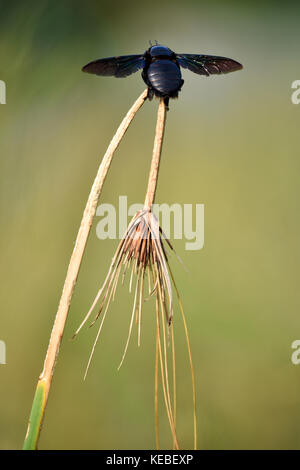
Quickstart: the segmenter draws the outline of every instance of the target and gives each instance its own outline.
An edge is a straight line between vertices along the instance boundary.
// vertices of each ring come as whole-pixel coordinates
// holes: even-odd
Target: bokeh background
[[[291,82],[300,78],[299,55],[299,9],[294,3],[260,2],[209,2],[191,1],[140,2],[64,1],[0,2],[0,77],[7,85],[7,105],[0,105],[1,302],[0,337],[7,345],[7,365],[0,365],[0,449],[18,449],[22,446],[35,387],[43,362],[70,255],[93,178],[110,139],[124,114],[145,87],[139,72],[125,80],[84,75],[80,70],[85,63],[100,57],[143,52],[154,39],[178,52],[209,53],[231,57],[242,62],[245,70],[227,76],[204,78],[183,70],[185,84],[178,100],[170,103],[156,202],[205,204],[205,247],[199,251],[185,251],[185,240],[174,240],[174,246],[189,271],[188,275],[173,256],[171,262],[186,310],[196,373],[200,449],[300,449],[300,367],[291,363],[291,342],[300,337],[299,292],[299,197],[299,140],[300,106],[291,104]],[[117,372],[127,333],[133,298],[121,287],[109,314],[87,380],[83,383],[83,374],[96,330],[86,328],[73,342],[69,340],[105,276],[117,243],[97,239],[95,219],[82,265],[56,367],[39,448],[44,449],[154,449],[154,343],[155,325],[154,302],[146,303],[141,348],[134,333],[123,368]],[[143,201],[152,151],[157,101],[143,105],[116,154],[100,202],[117,204],[119,195],[127,195],[129,204]],[[192,448],[192,416],[191,383],[182,323],[178,307],[174,313],[178,383],[178,433],[182,448]],[[170,449],[171,441],[164,409],[161,405],[161,447]]]

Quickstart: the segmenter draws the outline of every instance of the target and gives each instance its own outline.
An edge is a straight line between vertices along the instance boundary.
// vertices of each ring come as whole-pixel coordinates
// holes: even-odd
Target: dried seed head
[[[167,260],[167,256],[163,241],[164,239],[169,247],[173,250],[172,246],[164,234],[155,215],[150,210],[142,210],[135,215],[129,225],[115,253],[106,278],[102,286],[99,290],[93,303],[89,311],[77,330],[73,337],[75,337],[90,317],[98,302],[100,302],[99,310],[90,326],[94,324],[103,312],[102,320],[100,324],[98,332],[89,360],[85,376],[86,376],[110,303],[114,298],[121,272],[122,270],[122,285],[127,274],[131,269],[129,287],[130,292],[135,278],[135,288],[133,308],[127,341],[122,359],[119,367],[121,366],[125,357],[131,333],[135,313],[137,314],[138,326],[138,344],[140,344],[142,309],[143,301],[156,293],[160,293],[162,308],[169,327],[172,321],[173,307],[171,281],[169,274]],[[144,292],[144,280],[146,273],[148,276],[148,292],[146,298]]]
[[[118,283],[121,275],[123,285],[126,275],[130,274],[129,287],[130,292],[134,286],[134,299],[128,334],[122,358],[119,367],[120,368],[125,358],[131,335],[135,314],[138,327],[138,344],[140,344],[142,317],[142,307],[144,300],[148,300],[151,296],[155,295],[156,327],[155,394],[156,440],[159,449],[158,420],[158,401],[157,397],[158,389],[158,371],[160,367],[163,395],[168,419],[172,435],[174,448],[179,449],[176,431],[176,384],[175,361],[175,347],[172,320],[173,316],[172,283],[175,287],[183,320],[188,346],[189,357],[192,375],[193,385],[194,417],[194,441],[196,447],[196,438],[195,391],[194,375],[186,323],[180,298],[172,273],[169,268],[164,242],[174,251],[172,246],[159,225],[158,219],[150,210],[144,209],[135,215],[129,225],[124,236],[121,240],[114,256],[104,283],[99,290],[89,311],[74,335],[75,337],[87,321],[99,302],[99,310],[90,326],[94,324],[102,313],[102,317],[99,327],[90,355],[84,378],[86,377],[103,325],[110,303],[114,299]],[[168,338],[171,339],[173,397],[172,401],[169,381],[166,330],[168,331]],[[148,292],[145,294],[144,281],[146,274],[148,278]]]

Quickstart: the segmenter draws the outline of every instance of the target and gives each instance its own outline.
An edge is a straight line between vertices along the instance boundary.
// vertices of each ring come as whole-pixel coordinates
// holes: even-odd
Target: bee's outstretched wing
[[[126,77],[137,71],[145,66],[145,61],[143,55],[130,55],[124,56],[112,57],[96,60],[89,63],[82,68],[82,71],[85,72],[102,76],[114,76],[118,78]]]
[[[232,59],[224,57],[218,56],[205,55],[187,54],[177,54],[177,60],[180,66],[188,69],[193,72],[197,74],[204,75],[208,76],[212,74],[219,74],[231,72],[239,70],[244,67],[238,62]]]

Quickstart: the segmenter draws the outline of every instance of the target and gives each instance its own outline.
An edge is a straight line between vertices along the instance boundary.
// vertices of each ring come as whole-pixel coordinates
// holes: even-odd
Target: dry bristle
[[[175,411],[171,405],[170,389],[168,375],[165,324],[168,329],[168,338],[170,334],[170,329],[173,313],[172,289],[167,257],[163,241],[166,240],[169,248],[173,250],[172,246],[165,237],[157,219],[151,211],[144,209],[135,215],[129,225],[124,236],[119,245],[114,256],[106,278],[97,295],[88,313],[74,335],[75,336],[87,321],[99,302],[99,307],[98,311],[90,326],[94,325],[103,311],[103,314],[88,362],[84,378],[86,377],[103,325],[110,303],[114,298],[120,276],[123,284],[127,274],[129,274],[129,292],[134,285],[134,299],[128,334],[119,369],[122,365],[126,355],[132,331],[135,315],[138,329],[138,345],[140,345],[142,318],[142,303],[154,294],[156,298],[156,305],[161,313],[162,329],[157,334],[162,334],[162,344],[159,338],[159,348],[160,364],[165,405],[175,448],[179,448],[176,433],[176,426],[174,417]],[[149,293],[144,294],[144,276],[148,275]],[[173,399],[175,404],[175,393]],[[175,390],[175,383],[172,384]]]
[[[173,313],[171,281],[168,270],[166,251],[163,245],[164,234],[159,226],[158,220],[151,211],[145,210],[139,212],[134,216],[127,229],[125,234],[118,247],[109,269],[109,271],[104,283],[99,290],[91,307],[88,313],[74,335],[75,337],[88,320],[99,301],[100,308],[91,324],[91,326],[95,323],[104,309],[106,313],[110,303],[114,298],[123,265],[123,271],[121,276],[123,285],[127,272],[131,269],[129,285],[129,289],[131,292],[134,277],[136,277],[135,297],[139,294],[138,299],[135,299],[133,316],[137,308],[137,317],[139,320],[139,339],[141,330],[142,306],[144,298],[144,277],[146,273],[152,272],[154,276],[152,280],[148,278],[150,295],[157,291],[158,287],[162,293],[162,301],[164,306],[164,310],[169,326],[171,323]],[[168,246],[173,249],[169,241],[167,240]],[[166,301],[168,297],[168,306]]]
[[[152,212],[148,210],[142,210],[135,215],[129,225],[124,236],[119,245],[114,256],[106,278],[95,299],[88,313],[74,335],[75,336],[88,320],[98,302],[100,306],[91,326],[97,321],[100,315],[104,312],[92,349],[84,377],[86,377],[103,325],[110,303],[114,299],[121,271],[122,285],[128,272],[130,277],[129,284],[129,291],[134,284],[134,299],[128,334],[119,369],[122,365],[126,355],[133,327],[133,322],[135,314],[138,328],[138,345],[140,345],[143,301],[153,295],[156,295],[156,302],[168,327],[170,327],[173,314],[171,279],[169,275],[168,262],[165,249],[163,245],[164,235],[159,226],[159,222]],[[165,358],[160,357],[160,362],[165,403],[175,448],[178,446],[169,389],[165,343],[165,330],[164,325],[162,329],[164,349],[159,351]],[[148,274],[149,294],[144,295],[144,276]],[[169,241],[167,241],[169,247],[173,249]],[[159,339],[160,349],[161,344]]]

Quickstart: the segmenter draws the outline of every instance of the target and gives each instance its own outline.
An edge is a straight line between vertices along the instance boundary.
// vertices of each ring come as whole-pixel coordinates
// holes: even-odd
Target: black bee
[[[217,74],[226,73],[242,69],[242,65],[238,62],[232,59],[224,57],[198,54],[177,54],[167,47],[157,44],[152,46],[142,55],[132,55],[111,57],[92,61],[83,67],[81,71],[103,76],[114,76],[118,78],[126,77],[142,68],[142,77],[148,88],[148,97],[150,100],[155,96],[164,98],[166,106],[168,107],[169,98],[177,98],[184,82],[182,78],[180,67],[186,68],[195,73],[208,76],[212,74]]]

